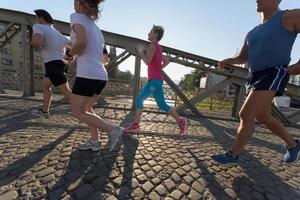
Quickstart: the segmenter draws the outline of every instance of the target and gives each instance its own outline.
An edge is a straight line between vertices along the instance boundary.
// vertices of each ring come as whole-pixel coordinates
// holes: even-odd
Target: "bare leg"
[[[273,98],[275,95],[275,91],[251,91],[246,100],[240,112],[240,123],[237,132],[238,133],[236,141],[232,147],[231,151],[234,156],[237,156],[246,144],[254,132],[255,128],[255,118],[261,113],[265,110],[265,108],[270,106]]]
[[[174,108],[172,108],[169,110],[169,114],[179,123],[181,119],[181,117],[179,116]]]
[[[81,121],[87,124],[103,130],[107,132],[112,132],[115,127],[98,116],[96,115],[85,111],[85,108],[89,101],[90,101],[91,97],[87,97],[73,94],[71,96],[71,108],[73,116],[74,116]]]
[[[261,113],[256,117],[257,122],[262,123],[270,130],[276,135],[279,137],[283,140],[284,140],[288,147],[292,147],[295,145],[296,145],[295,139],[290,135],[287,132],[284,128],[282,123],[275,118],[271,115],[271,105],[268,107]]]
[[[142,113],[143,111],[140,109],[136,109],[135,114],[134,122],[139,123],[141,119]]]
[[[71,90],[70,90],[68,82],[65,83],[58,86],[58,87],[61,93],[69,100],[71,99]]]
[[[93,109],[93,104],[94,106],[99,96],[98,95],[94,95],[96,96],[93,96],[85,107],[85,111],[92,114],[96,115],[96,114]],[[88,125],[89,129],[89,131],[91,134],[91,138],[94,140],[99,140],[98,135],[99,137],[98,129],[97,127],[90,125]]]
[[[49,112],[50,108],[51,101],[52,97],[52,91],[51,86],[52,84],[50,80],[48,79],[50,78],[44,77],[42,81],[43,97],[43,108],[42,108],[44,112]]]

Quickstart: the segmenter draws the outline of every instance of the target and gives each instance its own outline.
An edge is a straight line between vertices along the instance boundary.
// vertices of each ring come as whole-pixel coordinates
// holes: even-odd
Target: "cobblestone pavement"
[[[66,104],[54,103],[52,107],[52,116],[48,119],[34,117],[29,114],[31,108],[40,106],[41,102],[33,99],[14,98],[2,95],[0,101],[0,200],[13,199],[105,199],[109,200],[120,199],[192,199],[214,199],[218,200],[237,199],[264,199],[277,200],[300,199],[300,162],[290,166],[286,166],[281,163],[283,148],[281,140],[271,134],[264,128],[259,126],[251,140],[240,157],[240,165],[231,167],[220,166],[213,162],[210,157],[213,153],[228,149],[234,140],[237,122],[230,120],[223,120],[204,118],[188,118],[189,127],[187,136],[179,136],[177,124],[167,115],[151,113],[144,113],[141,127],[142,131],[137,134],[124,135],[121,143],[115,151],[109,153],[104,147],[107,141],[107,134],[102,133],[101,138],[102,145],[101,152],[79,151],[77,146],[88,138],[87,127],[77,122],[70,114],[70,107]],[[114,123],[125,126],[132,120],[133,116],[128,110],[101,108],[97,108],[96,112],[102,117]],[[295,136],[300,136],[299,128],[291,127],[286,129]]]

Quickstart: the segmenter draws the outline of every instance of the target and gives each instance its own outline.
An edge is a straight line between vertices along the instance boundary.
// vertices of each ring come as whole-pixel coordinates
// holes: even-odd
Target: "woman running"
[[[169,64],[169,60],[162,55],[162,50],[159,42],[162,38],[164,33],[163,27],[159,26],[154,26],[148,34],[148,39],[151,43],[145,52],[144,46],[140,45],[137,46],[138,53],[146,65],[148,65],[148,83],[144,87],[138,97],[136,105],[137,109],[136,109],[134,121],[130,125],[129,127],[124,130],[127,132],[137,132],[140,128],[139,123],[142,115],[143,103],[148,97],[153,96],[158,106],[163,110],[168,113],[176,120],[179,125],[180,130],[180,134],[185,134],[187,127],[187,122],[186,118],[180,117],[177,113],[175,109],[170,107],[165,101],[163,89],[163,78],[161,74],[163,68]]]
[[[70,38],[72,45],[71,49],[66,55],[69,60],[77,56],[77,72],[75,81],[73,86],[71,98],[71,106],[72,114],[80,121],[88,124],[91,135],[91,138],[79,146],[79,149],[84,150],[90,149],[94,151],[99,151],[101,148],[97,129],[100,129],[109,133],[109,147],[110,151],[113,150],[123,132],[122,128],[113,125],[107,122],[100,117],[91,109],[87,109],[98,97],[100,95],[106,84],[108,79],[107,73],[103,63],[103,55],[104,39],[101,30],[94,22],[99,16],[99,4],[103,2],[103,0],[74,0],[74,8],[76,12],[72,14],[70,18],[71,22],[71,34]]]

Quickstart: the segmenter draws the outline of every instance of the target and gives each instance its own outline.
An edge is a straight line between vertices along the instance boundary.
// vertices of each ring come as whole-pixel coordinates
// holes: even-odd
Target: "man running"
[[[283,127],[282,123],[276,119],[271,114],[271,105],[274,97],[282,95],[285,89],[289,79],[288,65],[291,59],[291,51],[297,35],[300,31],[300,9],[290,10],[280,10],[279,7],[281,0],[256,0],[257,8],[257,12],[261,13],[261,23],[249,32],[246,37],[245,41],[240,53],[235,57],[226,59],[219,62],[219,67],[223,69],[226,64],[247,64],[249,71],[249,75],[246,86],[249,93],[240,111],[240,123],[237,132],[238,133],[236,141],[229,151],[223,154],[218,154],[211,157],[220,164],[228,164],[237,163],[239,155],[241,151],[253,134],[255,129],[255,121],[262,123],[275,134],[281,138],[286,144],[286,152],[282,160],[286,163],[292,163],[298,160],[300,155],[300,140],[294,139]],[[293,71],[299,66],[299,62],[289,68]]]
[[[39,110],[32,110],[31,113],[36,116],[42,116],[49,117],[50,111],[49,113],[52,96],[52,91],[51,86],[57,87],[64,96],[68,99],[70,99],[71,92],[69,88],[68,82],[66,77],[65,72],[66,67],[64,61],[64,49],[69,42],[68,38],[64,36],[58,31],[54,28],[53,24],[54,22],[52,16],[45,10],[39,9],[34,11],[36,16],[37,23],[33,25],[33,34],[31,43],[33,47],[37,48],[41,48],[44,60],[45,66],[45,75],[42,80],[43,100],[43,107]]]

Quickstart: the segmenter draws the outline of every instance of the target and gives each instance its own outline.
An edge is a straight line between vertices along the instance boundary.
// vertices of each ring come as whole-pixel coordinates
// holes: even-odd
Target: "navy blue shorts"
[[[252,72],[250,73],[246,82],[246,90],[249,94],[251,90],[256,91],[269,90],[276,91],[276,96],[282,96],[288,83],[289,79],[289,75],[287,71],[287,67],[285,66],[282,66],[278,67],[274,67],[265,69],[260,71]]]
[[[73,85],[72,92],[72,93],[77,95],[91,97],[95,95],[100,95],[103,89],[104,89],[107,82],[108,81],[101,80],[97,80],[84,78],[80,77],[76,77]]]

